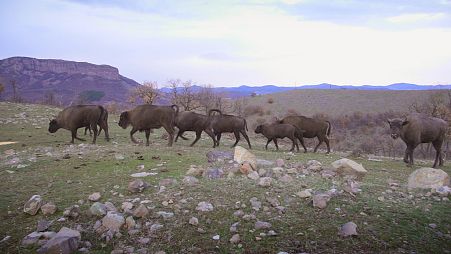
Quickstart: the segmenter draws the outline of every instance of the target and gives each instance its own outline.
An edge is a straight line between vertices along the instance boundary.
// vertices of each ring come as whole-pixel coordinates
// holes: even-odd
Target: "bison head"
[[[49,129],[47,130],[51,133],[54,133],[61,127],[57,124],[59,123],[55,120],[57,119],[52,119],[54,120],[51,120],[49,124]]]
[[[257,133],[262,133],[263,125],[258,125],[255,130],[255,133],[259,134]]]
[[[120,115],[120,119],[118,125],[124,129],[126,129],[130,124],[128,113],[129,112],[122,112]]]
[[[396,138],[400,137],[403,126],[407,124],[408,122],[407,120],[399,119],[388,119],[388,124],[389,122],[391,137],[394,139],[398,139]]]

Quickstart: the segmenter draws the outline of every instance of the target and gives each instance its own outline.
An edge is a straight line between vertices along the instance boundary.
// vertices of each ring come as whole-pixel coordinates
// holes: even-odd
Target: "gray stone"
[[[81,238],[80,232],[70,229],[64,226],[62,229],[37,251],[39,253],[52,253],[67,254],[74,253],[78,248]]]
[[[204,201],[200,202],[199,202],[196,208],[196,210],[203,212],[208,212],[213,211],[214,208],[212,204]]]
[[[224,175],[224,170],[220,168],[207,168],[203,173],[203,177],[209,179],[218,179],[223,177]]]
[[[195,226],[199,224],[197,223],[199,223],[197,218],[196,217],[192,217],[191,219],[190,217],[189,224],[190,224]]]
[[[340,235],[344,237],[356,235],[358,235],[357,230],[356,232],[357,226],[354,222],[348,222],[340,227],[339,234]]]
[[[408,188],[411,189],[417,188],[422,189],[435,189],[441,187],[446,186],[450,184],[450,179],[448,174],[441,169],[427,168],[420,168],[411,173],[408,179]]]
[[[238,234],[234,234],[229,241],[230,243],[235,244],[239,243],[240,241],[240,235]]]
[[[172,178],[165,178],[167,179],[163,179],[159,181],[159,186],[164,186],[166,187],[171,186],[177,184],[177,180]]]
[[[57,233],[48,231],[49,232],[33,232],[24,237],[21,243],[24,246],[35,244],[41,239],[49,239],[53,237]]]
[[[280,159],[275,160],[277,161],[275,162],[277,167],[284,167],[285,165],[285,164],[284,160],[279,158]]]
[[[191,186],[197,185],[199,182],[199,181],[196,177],[190,176],[185,176],[182,181],[185,184]]]
[[[316,208],[325,209],[323,208],[327,207],[327,203],[330,199],[331,197],[327,194],[317,194],[313,196],[313,207],[318,207]]]
[[[174,213],[170,212],[161,211],[157,212],[158,216],[162,217],[165,221],[166,220],[170,219],[174,217]]]
[[[188,171],[187,170],[186,175],[193,176],[201,176],[203,174],[204,170],[205,169],[192,165]]]
[[[39,210],[42,204],[42,199],[40,195],[33,195],[25,204],[23,210],[23,212],[31,215],[36,215]]]
[[[307,170],[310,171],[320,171],[322,169],[322,165],[319,161],[315,160],[309,160],[306,165]]]
[[[57,209],[56,205],[53,202],[49,202],[41,206],[41,210],[44,215],[51,215],[55,213]]]
[[[249,200],[253,209],[253,210],[258,211],[261,209],[261,205],[262,205],[260,201],[257,201],[259,200],[255,197],[253,197]]]
[[[218,162],[228,161],[233,159],[233,153],[228,151],[224,151],[212,150],[214,151],[209,151],[206,155],[209,163]]]
[[[49,228],[52,223],[51,221],[47,221],[47,220],[42,219],[38,221],[37,228],[37,232],[41,232],[45,231]]]
[[[272,180],[274,180],[270,177],[263,177],[258,180],[258,185],[263,187],[267,187],[271,186]]]
[[[258,221],[254,224],[256,225],[254,226],[256,230],[264,229],[268,229],[272,227],[271,223],[262,221]]]
[[[90,213],[95,216],[103,216],[107,214],[107,210],[105,205],[99,202],[96,202],[92,204],[89,210]]]
[[[261,177],[259,175],[256,171],[252,171],[248,173],[247,176],[249,178],[253,180],[257,180]]]
[[[141,204],[133,211],[133,216],[138,218],[142,218],[147,216],[149,213],[149,211],[145,205]]]
[[[102,195],[98,192],[94,192],[96,193],[91,193],[93,194],[89,195],[88,199],[91,201],[95,202],[99,200],[100,200],[101,196]]]
[[[278,179],[280,181],[284,183],[291,183],[293,180],[293,178],[289,175],[286,174],[284,175]]]
[[[298,196],[302,198],[308,198],[312,196],[311,190],[309,189],[305,189],[307,190],[303,190],[295,194]]]
[[[332,166],[340,176],[351,177],[362,178],[366,175],[367,171],[362,165],[354,161],[349,159],[344,158],[339,160],[335,161],[331,164]]]
[[[79,216],[80,212],[80,207],[77,205],[73,205],[73,206],[66,208],[64,212],[63,211],[63,216],[70,218],[77,218]]]
[[[128,184],[128,189],[130,192],[135,193],[141,192],[145,189],[148,188],[149,184],[140,179],[136,179]]]
[[[102,226],[103,226],[114,232],[119,232],[121,226],[125,224],[125,220],[122,214],[115,212],[110,211],[107,214],[102,220]]]

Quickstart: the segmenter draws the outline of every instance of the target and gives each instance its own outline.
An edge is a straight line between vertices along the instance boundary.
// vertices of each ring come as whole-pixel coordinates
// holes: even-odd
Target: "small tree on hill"
[[[191,80],[183,82],[179,79],[168,80],[169,86],[167,87],[171,88],[170,99],[172,103],[182,106],[186,112],[187,111],[194,110],[202,106],[199,100],[199,93],[195,91],[193,84]]]
[[[158,83],[154,81],[146,81],[141,85],[139,86],[132,90],[132,91],[129,98],[129,102],[133,104],[139,99],[141,99],[144,103],[149,104],[153,104],[156,100],[156,99],[160,97],[160,92],[158,89]]]

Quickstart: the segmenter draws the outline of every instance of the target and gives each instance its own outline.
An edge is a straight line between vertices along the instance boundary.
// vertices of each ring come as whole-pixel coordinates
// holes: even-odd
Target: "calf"
[[[178,137],[185,139],[182,134],[186,131],[196,131],[196,139],[192,142],[190,146],[194,146],[195,143],[200,139],[202,131],[206,132],[210,136],[213,141],[213,148],[215,148],[217,142],[211,124],[211,117],[193,112],[189,111],[181,112],[177,115],[175,122],[175,126],[179,129],[177,136],[176,134],[175,142],[177,142]]]
[[[272,124],[258,125],[256,129],[255,128],[255,133],[259,134],[263,134],[268,140],[265,147],[266,151],[269,143],[273,141],[275,145],[277,150],[279,150],[277,142],[277,138],[289,138],[292,142],[292,146],[290,151],[293,151],[295,146],[299,152],[299,147],[297,142],[297,138],[302,139],[302,135],[303,131],[294,126],[289,124],[284,124],[274,123]]]
[[[236,140],[232,147],[236,146],[240,139],[240,133],[243,135],[247,142],[250,149],[251,149],[251,145],[247,133],[246,134],[247,128],[247,124],[246,119],[238,116],[224,114],[219,110],[213,109],[210,110],[208,115],[211,116],[211,125],[215,134],[217,142],[217,146],[219,146],[220,139],[222,133],[234,133]],[[216,115],[212,115],[213,111],[214,112],[220,113]]]

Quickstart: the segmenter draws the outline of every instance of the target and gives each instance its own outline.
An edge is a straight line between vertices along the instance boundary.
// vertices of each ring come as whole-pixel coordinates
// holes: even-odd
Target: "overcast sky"
[[[287,86],[329,83],[340,85],[386,85],[399,82],[405,82],[428,85],[451,84],[451,0],[265,0],[243,1],[223,0],[191,1],[187,0],[173,1],[127,1],[115,0],[75,1],[49,0],[43,1],[1,0],[0,5],[0,58],[23,56],[81,61],[118,67],[121,74],[138,82],[157,81],[163,85],[170,79],[192,80],[199,84],[211,84],[216,86],[261,85],[275,84]]]

